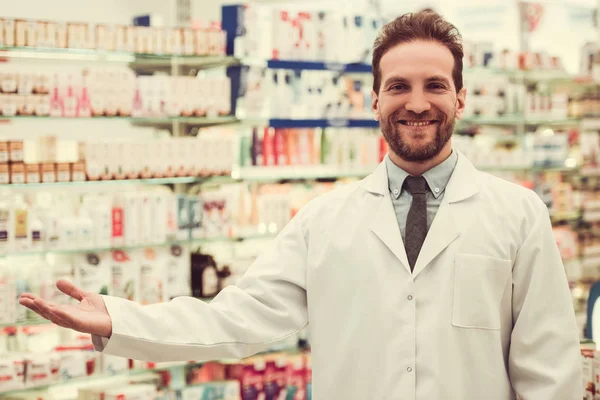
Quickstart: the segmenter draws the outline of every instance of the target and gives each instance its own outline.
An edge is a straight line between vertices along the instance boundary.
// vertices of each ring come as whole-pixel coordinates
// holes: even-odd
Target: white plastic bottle
[[[0,261],[0,324],[10,324],[16,322],[16,306],[15,302],[16,296],[14,279],[5,258]]]
[[[79,248],[79,239],[77,221],[75,217],[71,216],[65,216],[60,220],[59,225],[59,229],[60,241],[59,248],[65,250],[74,250]]]
[[[17,195],[13,204],[13,209],[14,215],[13,219],[14,239],[14,250],[20,252],[30,251],[31,247],[31,237],[29,227],[29,208],[22,195]]]
[[[5,254],[9,253],[12,249],[11,231],[12,221],[12,217],[13,211],[11,205],[10,193],[4,189],[0,194],[0,254]]]
[[[31,247],[31,251],[37,252],[45,250],[46,234],[44,225],[40,216],[40,212],[31,212],[30,217],[30,225]]]
[[[77,236],[79,243],[78,248],[83,249],[95,249],[95,242],[94,225],[92,220],[86,212],[82,212],[77,221]]]
[[[93,222],[95,241],[95,247],[99,249],[108,249],[111,247],[112,231],[112,220],[111,209],[108,203],[105,199],[100,199],[90,206],[90,215]]]
[[[16,310],[16,321],[26,321],[28,316],[27,308],[18,305],[18,300],[21,294],[26,292],[30,292],[30,283],[29,281],[32,274],[32,264],[29,262],[24,262],[19,260],[18,264],[13,258],[10,268],[13,272],[12,274],[14,278],[15,292],[14,306]]]

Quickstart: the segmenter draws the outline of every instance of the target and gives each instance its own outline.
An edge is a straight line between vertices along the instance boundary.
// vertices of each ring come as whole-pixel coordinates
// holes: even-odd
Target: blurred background
[[[468,92],[466,117],[457,124],[453,144],[479,168],[535,190],[549,208],[572,293],[581,336],[586,389],[593,393],[595,384],[593,314],[600,281],[600,2],[593,0],[505,1],[423,1],[363,0],[329,1],[107,0],[26,0],[3,2],[0,12],[0,399],[170,398],[225,400],[311,399],[310,332],[304,332],[248,360],[222,360],[212,363],[148,363],[94,354],[89,336],[75,334],[38,319],[16,303],[20,293],[27,291],[59,303],[67,300],[55,291],[54,281],[67,277],[87,290],[151,304],[187,294],[208,302],[223,288],[234,283],[295,213],[314,196],[368,175],[388,152],[371,112],[371,46],[381,26],[403,13],[432,8],[458,27],[464,38],[464,79]]]

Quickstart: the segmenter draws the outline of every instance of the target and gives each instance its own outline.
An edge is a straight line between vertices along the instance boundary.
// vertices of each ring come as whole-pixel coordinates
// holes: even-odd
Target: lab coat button
[[[410,301],[414,300],[413,299],[413,296],[412,295],[408,295],[407,299]]]
[[[412,368],[410,367],[408,367],[407,370],[408,372],[412,372]]]

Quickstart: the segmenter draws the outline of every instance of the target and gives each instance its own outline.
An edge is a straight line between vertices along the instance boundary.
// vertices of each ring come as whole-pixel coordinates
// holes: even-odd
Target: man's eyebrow
[[[447,85],[451,85],[450,84],[449,80],[445,77],[437,75],[435,76],[433,76],[426,79],[426,82],[438,82],[443,83]]]
[[[386,86],[390,84],[391,83],[409,83],[407,79],[400,76],[389,76],[385,81],[384,86]]]

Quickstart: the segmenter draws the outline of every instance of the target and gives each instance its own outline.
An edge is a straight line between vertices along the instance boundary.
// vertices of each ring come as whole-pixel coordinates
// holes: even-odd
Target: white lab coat
[[[568,286],[546,207],[534,192],[476,170],[461,153],[457,165],[412,274],[410,270],[389,193],[385,162],[364,180],[333,191],[311,202],[287,225],[272,245],[254,264],[236,287],[228,287],[210,304],[191,298],[176,298],[169,303],[142,307],[123,299],[104,297],[114,327],[110,340],[94,338],[97,349],[113,355],[157,361],[241,358],[266,349],[270,344],[294,334],[310,323],[314,400],[511,400],[517,394],[524,400],[578,400],[582,398],[582,379],[578,332]]]

